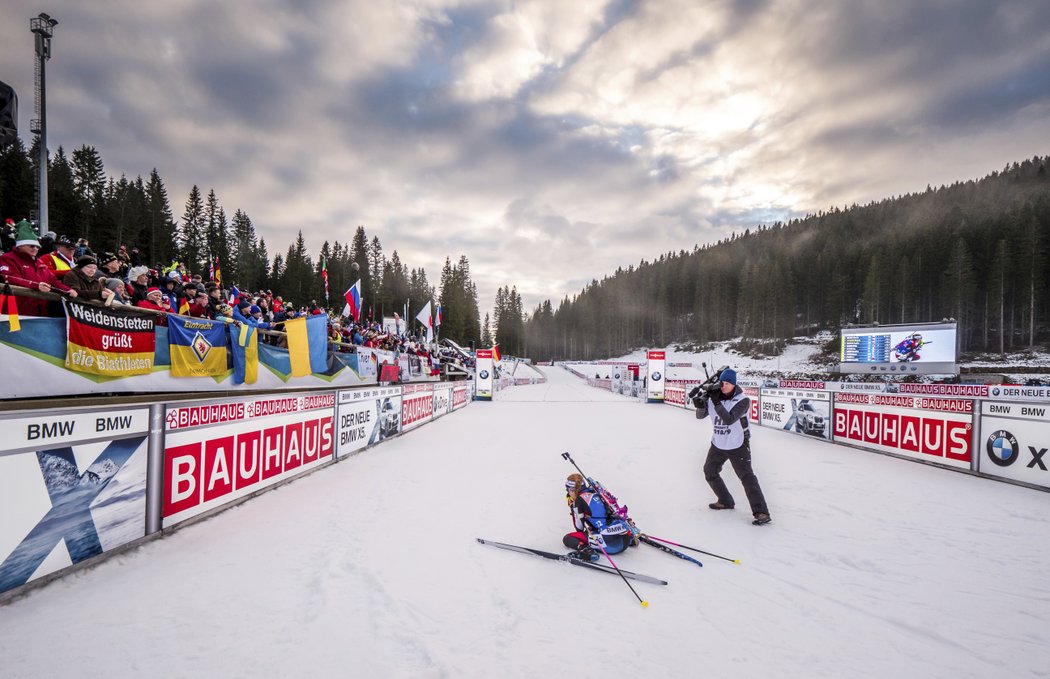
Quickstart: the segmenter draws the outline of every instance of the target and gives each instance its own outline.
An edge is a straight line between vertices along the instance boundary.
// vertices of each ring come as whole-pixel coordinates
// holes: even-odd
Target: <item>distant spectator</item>
[[[88,240],[84,238],[80,238],[77,242],[75,249],[75,257],[78,258],[85,255],[91,255],[95,254],[91,251]]]
[[[54,291],[67,294],[73,299],[78,294],[56,278],[53,272],[42,262],[35,257],[40,245],[32,225],[24,220],[17,225],[14,250],[0,254],[0,274],[8,283],[44,292]],[[27,316],[49,316],[49,301],[32,298],[19,299],[19,312]]]
[[[56,238],[56,232],[48,230],[44,235],[40,237],[39,241],[41,245],[40,251],[38,253],[38,257],[42,257],[51,253],[54,251],[54,245]]]
[[[75,269],[67,273],[63,278],[63,282],[72,289],[76,291],[79,299],[94,301],[103,301],[112,296],[114,292],[104,287],[102,281],[96,278],[97,265],[96,258],[89,256],[78,257]]]
[[[133,268],[128,272],[127,291],[133,302],[135,304],[146,299],[146,295],[149,284],[149,269],[143,266]]]
[[[76,257],[74,255],[74,245],[72,240],[68,237],[63,235],[56,238],[54,242],[55,249],[50,254],[38,257],[41,261],[53,271],[56,277],[60,279],[75,268]]]
[[[123,273],[119,259],[113,253],[103,253],[98,259],[98,269],[96,276],[102,278],[119,278],[123,277]]]
[[[150,287],[147,291],[146,298],[135,303],[137,307],[143,308],[166,313],[170,313],[172,309],[164,304],[160,290],[155,287]],[[155,321],[159,325],[167,325],[167,320],[166,316],[158,316]]]
[[[105,282],[105,287],[113,293],[112,297],[106,301],[106,305],[132,305],[131,298],[127,295],[125,282],[118,278],[108,278]]]

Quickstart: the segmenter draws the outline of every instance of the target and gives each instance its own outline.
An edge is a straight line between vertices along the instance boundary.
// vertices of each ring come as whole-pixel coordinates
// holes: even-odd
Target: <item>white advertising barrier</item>
[[[475,370],[475,398],[478,400],[492,400],[493,392],[493,368],[492,351],[489,349],[480,349],[476,351]]]
[[[402,432],[407,431],[432,420],[434,405],[432,386],[428,384],[411,384],[402,386]]]
[[[165,415],[165,448],[163,457],[162,524],[165,528],[327,463],[333,459],[334,441],[335,392],[214,401],[194,406],[168,406]]]
[[[342,457],[397,435],[400,431],[401,409],[401,387],[387,386],[344,391],[340,391],[338,395],[337,434],[337,457]]]
[[[986,401],[982,403],[978,449],[979,457],[979,472],[989,475],[1035,485],[1050,489],[1050,455],[1046,454],[1050,446],[1050,407],[1046,404],[1009,403]]]
[[[993,385],[988,387],[988,397],[999,400],[1047,401],[1050,401],[1050,387],[1044,386],[1029,386],[1006,384],[1001,385]]]
[[[457,410],[466,406],[471,399],[471,384],[464,382],[455,382],[452,388],[452,409]]]
[[[750,398],[750,407],[749,418],[751,422],[759,423],[760,409],[761,389],[754,386],[745,386],[737,385],[741,386],[743,393]]]
[[[678,384],[666,384],[664,391],[664,403],[683,408],[687,406],[686,389]]]
[[[761,389],[761,426],[772,427],[829,440],[831,439],[831,397],[829,392],[810,390],[778,389]],[[754,402],[751,408],[754,412]]]
[[[148,406],[135,408],[49,411],[45,414],[16,414],[0,419],[4,436],[0,446],[0,594],[126,544],[145,535],[145,518],[148,434],[150,421]]]
[[[650,403],[658,403],[664,401],[664,395],[665,363],[666,355],[665,351],[647,351],[648,365],[647,394],[647,401]]]
[[[451,383],[445,382],[433,384],[433,402],[432,417],[436,419],[441,416],[452,412],[452,394],[453,388]]]
[[[974,408],[974,400],[941,397],[883,394],[840,393],[835,395],[833,414],[833,432],[835,440],[874,450],[893,453],[957,468],[970,469],[972,465],[972,431]]]

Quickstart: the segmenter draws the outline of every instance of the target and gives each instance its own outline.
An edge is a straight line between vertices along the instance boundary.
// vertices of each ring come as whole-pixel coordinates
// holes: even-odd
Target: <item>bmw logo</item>
[[[1017,460],[1019,452],[1019,448],[1017,440],[1009,431],[1003,430],[997,430],[990,435],[986,442],[986,450],[991,461],[995,464],[1001,467],[1006,467],[1011,465]]]
[[[653,374],[652,372],[652,377],[653,381],[659,381],[662,377],[661,373],[659,372],[654,372]]]
[[[993,387],[991,390],[991,395],[994,396],[998,396],[1000,393],[1000,389],[997,387]]]
[[[481,379],[488,379],[489,377],[489,372],[486,370],[482,370],[479,375]]]

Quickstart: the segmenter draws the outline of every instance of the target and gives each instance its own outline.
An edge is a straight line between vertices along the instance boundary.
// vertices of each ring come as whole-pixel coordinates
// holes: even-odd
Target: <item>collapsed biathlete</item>
[[[618,554],[637,544],[628,521],[615,516],[610,516],[608,510],[599,493],[587,483],[586,479],[580,474],[575,473],[568,476],[565,483],[567,501],[573,523],[574,531],[563,536],[563,544],[574,551],[569,555],[593,562],[598,561],[603,550],[608,554]]]

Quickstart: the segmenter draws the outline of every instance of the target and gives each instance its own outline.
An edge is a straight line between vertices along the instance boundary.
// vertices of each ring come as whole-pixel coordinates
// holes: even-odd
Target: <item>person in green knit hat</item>
[[[15,246],[12,250],[0,255],[0,277],[9,284],[43,292],[54,292],[67,295],[71,298],[77,297],[77,293],[59,280],[51,269],[38,259],[40,244],[33,226],[25,219],[17,224]],[[27,316],[49,316],[49,304],[47,300],[24,297],[19,300],[19,314]]]

